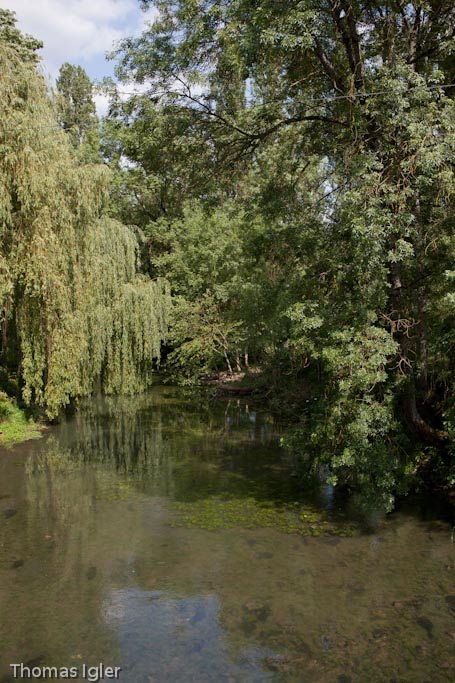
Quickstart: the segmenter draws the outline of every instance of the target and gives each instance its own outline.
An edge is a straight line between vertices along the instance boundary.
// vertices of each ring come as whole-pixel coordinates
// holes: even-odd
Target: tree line
[[[138,37],[123,40],[112,54],[121,86],[106,79],[104,89],[109,95],[109,112],[100,127],[95,123],[89,83],[80,68],[64,65],[58,83],[57,119],[66,133],[65,149],[84,171],[109,173],[109,185],[100,212],[111,227],[104,244],[135,234],[134,252],[140,263],[115,283],[118,311],[93,337],[99,345],[83,390],[99,375],[108,388],[119,390],[124,367],[134,386],[138,371],[163,340],[167,373],[189,383],[211,369],[243,370],[259,365],[273,395],[294,419],[295,427],[285,440],[308,476],[326,472],[331,483],[360,490],[368,498],[390,509],[395,495],[426,482],[445,487],[455,484],[453,449],[454,311],[454,123],[455,47],[453,3],[443,0],[422,4],[393,1],[311,0],[255,3],[250,0],[154,0],[158,18]],[[169,330],[154,326],[155,348],[130,359],[137,373],[131,376],[115,341],[122,337],[123,355],[138,347],[124,331],[131,309],[122,298],[132,279],[140,291],[152,292],[153,283],[169,282],[173,306],[166,308]],[[64,329],[58,317],[51,322],[31,315],[41,346],[33,345],[22,332],[22,354],[45,359],[50,328],[57,337]],[[44,359],[35,371],[21,374],[36,399],[47,382]],[[92,320],[95,303],[85,296],[70,308]],[[141,303],[135,316],[135,339],[145,339]],[[72,366],[65,396],[80,393]],[[75,281],[72,266],[66,266],[70,274],[63,300],[70,300]],[[26,71],[37,73],[22,55],[17,56]],[[79,245],[69,236],[79,268]],[[154,301],[166,300],[162,283]],[[77,329],[90,330],[84,319]]]

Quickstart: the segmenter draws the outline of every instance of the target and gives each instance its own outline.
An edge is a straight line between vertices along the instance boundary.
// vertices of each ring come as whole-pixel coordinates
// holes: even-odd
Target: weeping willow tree
[[[166,281],[162,279],[152,281],[139,273],[138,241],[131,229],[105,215],[109,189],[109,174],[104,166],[78,163],[71,143],[56,123],[56,115],[43,78],[37,71],[35,60],[25,58],[17,46],[0,31],[0,260],[1,364],[19,372],[24,402],[42,406],[51,419],[74,397],[89,394],[97,384],[107,393],[142,391],[150,382],[152,362],[159,360],[161,343],[165,337],[169,295]]]

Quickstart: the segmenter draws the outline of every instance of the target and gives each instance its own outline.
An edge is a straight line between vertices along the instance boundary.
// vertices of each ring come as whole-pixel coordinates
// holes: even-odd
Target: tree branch
[[[348,91],[343,81],[339,76],[336,71],[331,62],[327,56],[318,38],[314,36],[315,53],[323,67],[326,73],[329,77],[334,85],[335,89],[344,94]]]
[[[247,131],[230,121],[224,116],[213,109],[209,105],[192,95],[190,87],[179,77],[175,78],[184,86],[185,92],[177,93],[181,96],[196,104],[201,108],[209,115],[230,129],[238,133],[244,138],[251,140],[260,140],[264,139],[282,127],[302,122],[319,121],[324,123],[345,126],[346,124],[340,120],[320,115],[311,115],[290,117],[282,120],[265,130],[258,132]]]

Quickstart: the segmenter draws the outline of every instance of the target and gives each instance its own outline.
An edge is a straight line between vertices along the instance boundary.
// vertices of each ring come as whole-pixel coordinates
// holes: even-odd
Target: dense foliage
[[[127,96],[106,80],[110,110],[100,129],[92,99],[92,84],[81,67],[62,65],[53,102],[36,68],[38,42],[16,30],[12,13],[0,9],[0,158],[2,365],[18,372],[26,402],[43,405],[51,418],[75,396],[89,393],[99,384],[108,392],[141,390],[149,384],[151,364],[166,337],[166,365],[171,377],[193,382],[209,369],[244,370],[260,366],[268,394],[298,423],[284,444],[297,455],[303,472],[311,476],[326,473],[331,483],[359,490],[367,501],[391,509],[394,495],[425,482],[445,486],[455,484],[454,447],[454,181],[455,9],[449,0],[432,0],[423,4],[345,0],[253,1],[249,0],[145,0],[158,10],[157,18],[140,37],[122,41],[115,53],[118,79],[141,92]],[[174,301],[170,311],[167,281]]]
[[[93,86],[87,74],[82,67],[66,63],[61,66],[56,83],[57,96],[56,101],[57,115],[59,123],[68,134],[74,148],[79,149],[82,161],[100,162],[98,119],[93,98]]]
[[[127,99],[114,94],[104,130],[104,150],[116,172],[115,209],[120,217],[131,214],[148,236],[150,273],[168,275],[176,300],[171,360],[188,376],[212,366],[241,367],[252,357],[286,386],[292,376],[311,406],[297,400],[301,425],[288,441],[310,472],[328,471],[331,482],[362,489],[367,497],[390,508],[394,494],[421,480],[455,481],[450,435],[453,431],[454,325],[453,263],[454,131],[454,6],[449,0],[416,4],[335,0],[287,2],[158,0],[142,3],[159,9],[158,19],[138,38],[125,40],[116,52],[118,77],[146,86],[146,92]]]
[[[168,300],[167,284],[161,280],[152,281],[140,273],[138,241],[131,229],[106,215],[105,208],[108,202],[109,172],[106,166],[84,163],[73,147],[74,141],[58,126],[56,110],[49,96],[44,79],[37,71],[34,51],[39,45],[13,31],[14,22],[11,14],[2,10],[0,20],[0,300],[2,333],[1,364],[11,373],[18,373],[24,402],[44,407],[48,417],[53,418],[72,398],[91,393],[98,384],[108,393],[139,391],[150,383],[152,361],[159,358],[161,344],[166,335]]]

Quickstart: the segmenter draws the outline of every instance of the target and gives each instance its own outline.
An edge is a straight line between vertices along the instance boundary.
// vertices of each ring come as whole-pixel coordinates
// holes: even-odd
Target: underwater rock
[[[340,544],[341,542],[340,538],[332,536],[329,536],[325,537],[320,537],[320,542],[321,542],[327,545],[336,546]]]
[[[17,559],[19,560],[14,560],[11,566],[11,569],[17,569],[23,566],[24,564],[24,560],[22,559]]]
[[[362,583],[358,582],[353,582],[355,583],[348,584],[347,589],[348,587],[349,591],[348,595],[351,597],[356,597],[361,596],[366,593],[366,589],[365,587]]]
[[[243,633],[247,636],[251,635],[256,629],[259,624],[265,622],[271,613],[271,606],[252,601],[243,606],[244,615],[241,622],[241,628]]]
[[[196,611],[194,615],[189,619],[189,623],[193,625],[194,625],[202,621],[206,618],[206,613],[205,608],[201,605]]]
[[[245,616],[241,622],[240,627],[242,632],[245,636],[249,636],[254,632],[256,628],[256,624],[255,621]]]
[[[432,639],[433,637],[433,624],[429,618],[425,617],[419,617],[416,621],[416,622],[422,629],[426,631],[428,638]]]
[[[39,655],[36,657],[32,658],[24,663],[24,666],[26,666],[30,668],[41,665],[44,661],[45,659],[45,655]]]
[[[327,652],[328,651],[332,648],[332,641],[330,637],[324,634],[321,638],[321,643],[323,650]]]
[[[201,651],[204,647],[204,642],[202,641],[196,641],[190,648],[190,654],[195,654],[201,652]]]
[[[249,615],[253,617],[258,621],[262,622],[266,620],[271,613],[271,609],[269,605],[259,605],[255,603],[247,603],[243,608],[245,612]]]
[[[421,609],[424,604],[425,600],[421,597],[419,598],[414,598],[402,600],[394,601],[392,602],[392,606],[398,609],[408,608]]]
[[[92,566],[87,570],[86,577],[89,581],[90,580],[94,579],[96,577],[97,573],[97,568],[94,566]]]

